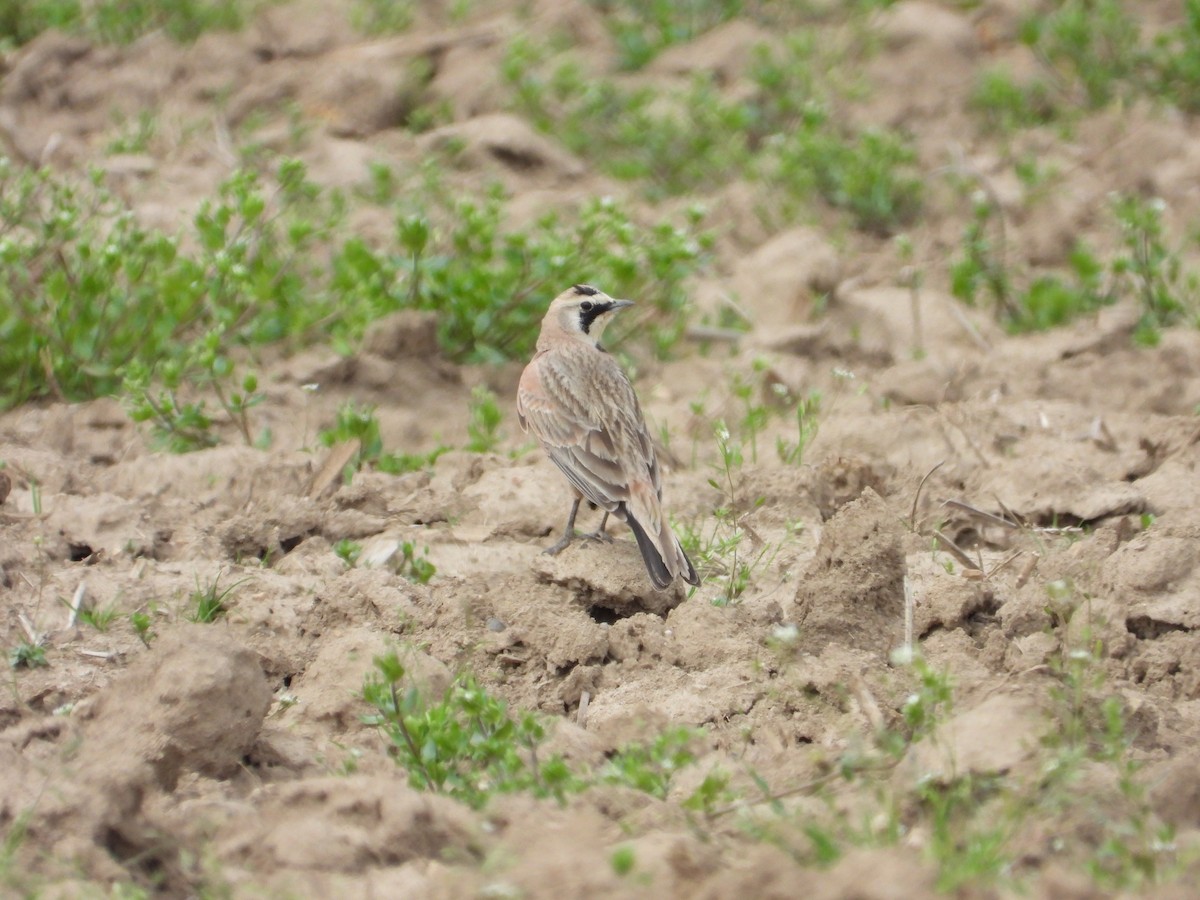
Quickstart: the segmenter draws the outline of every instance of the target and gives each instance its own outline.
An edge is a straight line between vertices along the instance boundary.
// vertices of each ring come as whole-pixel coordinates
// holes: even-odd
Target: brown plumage
[[[582,498],[606,511],[599,530],[589,537],[608,539],[604,529],[609,513],[629,524],[655,588],[664,589],[678,577],[699,586],[700,578],[671,529],[661,505],[662,487],[656,454],[633,387],[619,364],[598,343],[605,327],[618,311],[633,302],[613,299],[589,285],[576,285],[553,300],[543,321],[535,355],[521,376],[516,407],[522,427],[535,435],[574,488],[575,495],[563,538],[545,551],[553,556],[569,545],[574,536],[574,523]]]

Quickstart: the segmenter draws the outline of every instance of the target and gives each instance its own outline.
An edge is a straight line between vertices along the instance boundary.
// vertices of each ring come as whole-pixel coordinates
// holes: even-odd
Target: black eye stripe
[[[594,303],[590,301],[585,301],[580,304],[580,324],[581,328],[585,334],[590,333],[590,327],[598,317],[611,308],[607,303]]]

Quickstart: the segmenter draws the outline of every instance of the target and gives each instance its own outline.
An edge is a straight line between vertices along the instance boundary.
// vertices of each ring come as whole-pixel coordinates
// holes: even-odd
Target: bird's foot
[[[543,554],[551,556],[556,556],[569,546],[572,542],[575,536],[572,531],[568,531],[559,541],[543,550]]]
[[[615,540],[608,532],[602,529],[595,530],[597,531],[582,534],[579,536],[585,539],[595,541],[601,543],[611,543]]]

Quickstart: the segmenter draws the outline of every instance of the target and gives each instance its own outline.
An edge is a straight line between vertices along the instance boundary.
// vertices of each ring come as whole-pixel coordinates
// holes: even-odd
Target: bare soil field
[[[350,349],[322,343],[254,351],[262,400],[249,415],[270,446],[247,446],[234,421],[217,420],[220,444],[180,455],[159,448],[117,397],[70,403],[44,396],[0,415],[0,641],[14,662],[0,696],[0,893],[13,896],[392,897],[993,897],[1194,896],[1200,855],[1200,330],[1182,323],[1137,342],[1143,309],[1128,295],[1050,330],[1017,333],[953,295],[950,271],[981,192],[1002,209],[1006,258],[1039,271],[1064,266],[1081,238],[1104,253],[1121,245],[1106,210],[1114,193],[1165,199],[1164,224],[1180,236],[1200,220],[1200,122],[1178,110],[1131,98],[1080,114],[1070,126],[991,131],[971,105],[977,73],[1002,62],[1023,73],[1039,65],[1017,31],[1034,4],[901,2],[849,23],[818,3],[805,29],[857,53],[864,86],[838,112],[857,128],[899,128],[912,139],[924,205],[903,227],[855,227],[829,202],[765,216],[761,186],[749,177],[648,197],[512,105],[502,71],[511,40],[564,33],[589,71],[618,74],[618,53],[600,7],[583,2],[481,3],[461,20],[424,5],[400,35],[368,38],[352,30],[339,4],[300,1],[264,10],[239,33],[209,33],[185,47],[156,32],[120,47],[48,31],[7,55],[0,91],[0,124],[7,156],[71,176],[94,166],[140,220],[178,229],[237,166],[244,148],[301,158],[316,185],[349,190],[371,183],[373,162],[412,168],[452,140],[456,191],[503,184],[511,228],[594,197],[616,196],[650,222],[699,202],[713,240],[707,264],[688,279],[690,330],[662,357],[631,341],[625,356],[663,457],[666,507],[704,556],[702,587],[653,592],[628,529],[543,556],[566,520],[569,487],[516,423],[515,389],[524,360],[455,362],[438,346],[438,312],[388,312]],[[684,726],[687,752],[652,791],[611,776],[558,798],[520,789],[470,805],[448,790],[427,790],[371,716],[362,688],[389,649],[404,663],[404,683],[432,703],[464,672],[513,713],[537,712],[548,734],[536,754],[590,774]],[[780,38],[748,13],[667,49],[625,78],[639,84],[681,84],[712,71],[728,96],[741,90],[752,45]],[[392,474],[365,466],[347,481],[320,436],[348,401],[374,406],[384,448],[413,455],[453,447],[414,471]],[[479,387],[494,391],[502,416],[486,452],[465,449]],[[368,241],[393,242],[392,213],[365,204],[348,214]],[[412,90],[442,116],[424,131],[400,124]],[[110,148],[146,112],[158,130],[134,150]],[[1183,15],[1167,2],[1140,4],[1147,27],[1166,27]],[[212,622],[197,622],[197,592],[221,604]],[[1023,180],[1018,162],[1033,160],[1053,176]],[[796,420],[797,404],[816,395],[810,419]],[[431,578],[414,577],[413,558],[435,567]],[[570,282],[540,288],[545,304]]]

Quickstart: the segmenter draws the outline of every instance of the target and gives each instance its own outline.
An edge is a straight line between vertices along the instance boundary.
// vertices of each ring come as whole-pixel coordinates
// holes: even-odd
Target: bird
[[[605,511],[599,530],[584,537],[610,542],[605,526],[610,515],[626,523],[632,531],[653,587],[663,591],[679,577],[697,587],[701,579],[671,528],[663,509],[661,473],[654,446],[633,387],[621,365],[600,344],[602,333],[618,312],[635,304],[631,300],[615,299],[589,284],[575,284],[552,300],[542,321],[534,355],[521,375],[517,396],[518,420],[526,433],[532,433],[575,491],[563,537],[543,552],[557,556],[575,538],[575,520],[582,500]]]

